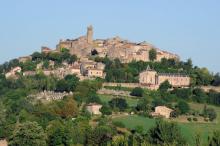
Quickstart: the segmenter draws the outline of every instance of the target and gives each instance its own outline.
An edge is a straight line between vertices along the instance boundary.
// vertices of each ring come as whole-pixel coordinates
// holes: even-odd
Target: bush
[[[197,121],[199,120],[195,117],[194,116],[193,121]]]
[[[133,89],[130,95],[134,96],[141,97],[143,96],[144,90],[142,88],[138,87],[137,87]]]
[[[128,105],[125,99],[121,98],[113,98],[110,102],[109,100],[109,104],[112,109],[117,109],[117,107],[120,111],[124,111],[128,106]]]
[[[191,119],[193,118],[189,117],[186,119],[190,122],[193,120]]]
[[[125,127],[124,123],[123,123],[119,121],[113,121],[113,125],[117,127],[124,128],[125,128]]]
[[[101,109],[100,108],[100,112],[104,115],[111,115],[112,113],[112,111],[110,107],[106,105],[103,105]]]
[[[178,102],[177,106],[181,114],[185,114],[189,112],[190,108],[187,102],[183,101],[179,101],[181,102]]]

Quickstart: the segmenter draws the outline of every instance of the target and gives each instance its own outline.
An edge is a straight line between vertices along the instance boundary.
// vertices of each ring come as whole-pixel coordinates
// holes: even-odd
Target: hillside
[[[220,84],[220,78],[219,74],[212,75],[206,68],[200,68],[194,65],[190,59],[185,62],[180,60],[177,56],[167,55],[172,53],[165,52],[151,46],[143,49],[146,44],[131,43],[117,39],[107,40],[93,40],[92,37],[93,32],[90,26],[86,37],[74,40],[62,41],[58,46],[57,50],[52,50],[44,46],[41,52],[35,52],[29,56],[23,57],[6,62],[0,66],[0,138],[8,141],[10,145],[22,145],[24,141],[29,145],[47,145],[51,146],[56,145],[92,145],[114,146],[123,145],[174,145],[179,146],[194,145],[196,140],[198,145],[206,145],[211,141],[219,140],[218,133],[214,130],[219,130],[219,117],[220,95],[219,90],[209,90],[212,89],[218,89]],[[130,52],[134,58],[130,55],[121,57],[121,53],[113,50],[118,50],[128,48],[127,52],[136,50],[137,52]],[[80,47],[74,43],[84,46],[85,41],[87,46],[86,51],[90,54],[77,54]],[[107,47],[107,51],[113,51],[112,56],[107,55],[101,56],[104,47]],[[138,54],[143,55],[140,51],[147,53],[138,59]],[[147,81],[142,83],[141,75]],[[188,84],[182,84],[183,80]],[[68,48],[69,43],[73,46]],[[96,47],[89,48],[95,44]],[[208,143],[208,136],[211,140]],[[85,52],[82,48],[81,52]]]

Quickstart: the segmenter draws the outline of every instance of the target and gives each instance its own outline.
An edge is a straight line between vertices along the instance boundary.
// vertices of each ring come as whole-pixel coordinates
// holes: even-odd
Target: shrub
[[[193,120],[191,119],[193,118],[189,117],[186,119],[190,122]]]
[[[189,112],[190,108],[187,102],[183,101],[179,101],[181,102],[178,102],[177,106],[181,114],[185,114]]]
[[[144,92],[142,88],[138,87],[137,87],[133,89],[130,95],[140,97],[142,97]]]
[[[193,121],[197,121],[199,120],[195,117],[194,116]]]
[[[119,121],[113,121],[113,125],[117,127],[124,128],[125,128],[125,127],[124,123],[123,123]]]

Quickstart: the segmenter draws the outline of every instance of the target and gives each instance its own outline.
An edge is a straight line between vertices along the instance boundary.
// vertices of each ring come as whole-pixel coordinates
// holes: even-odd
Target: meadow
[[[181,132],[190,145],[194,146],[194,140],[196,135],[199,134],[201,138],[203,145],[206,145],[208,140],[208,136],[212,134],[212,132],[216,130],[220,130],[220,123],[219,125],[220,117],[220,107],[219,107],[208,105],[208,107],[211,107],[215,109],[218,115],[216,120],[212,123],[203,123],[193,122],[183,123],[177,122],[181,130]],[[127,115],[129,116],[118,117],[112,120],[115,121],[119,121],[123,123],[127,129],[135,129],[135,127],[140,126],[142,126],[145,133],[152,127],[155,125],[156,119],[151,119],[149,118],[136,115]],[[193,109],[198,110],[202,110],[204,105],[202,104],[200,104],[190,103],[190,107]]]

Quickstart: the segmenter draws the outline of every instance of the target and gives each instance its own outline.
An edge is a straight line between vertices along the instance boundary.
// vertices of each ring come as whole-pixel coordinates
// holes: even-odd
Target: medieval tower
[[[93,28],[91,24],[88,28],[87,26],[87,43],[92,44],[93,42]]]

